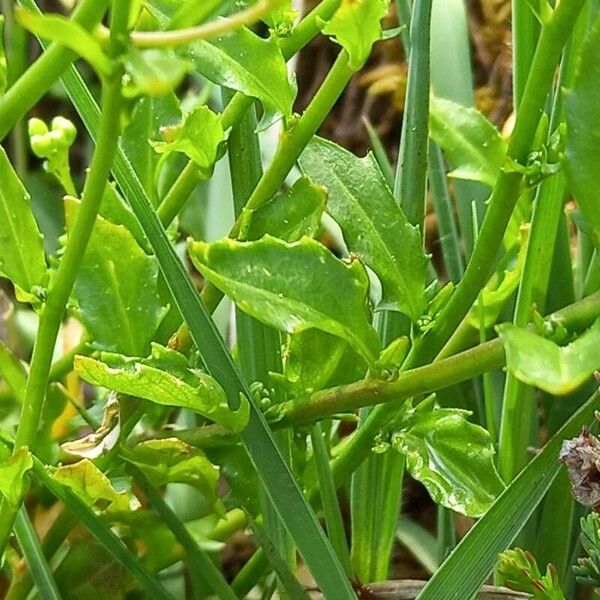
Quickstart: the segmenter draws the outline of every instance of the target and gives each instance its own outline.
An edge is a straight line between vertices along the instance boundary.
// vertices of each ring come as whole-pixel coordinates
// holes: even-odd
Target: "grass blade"
[[[17,539],[29,568],[33,579],[42,600],[60,600],[61,596],[54,579],[41,547],[36,533],[27,514],[25,507],[21,507],[16,517],[15,524],[15,532]]]

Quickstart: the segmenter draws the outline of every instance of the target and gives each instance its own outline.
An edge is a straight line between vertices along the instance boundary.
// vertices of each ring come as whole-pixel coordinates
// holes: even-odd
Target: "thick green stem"
[[[539,32],[539,23],[529,3],[521,0],[512,0],[512,26],[513,70],[513,105],[518,111],[525,90],[526,84],[532,64]]]
[[[122,69],[117,67],[103,85],[102,113],[99,137],[83,192],[83,200],[73,227],[69,233],[66,248],[52,285],[48,291],[47,300],[42,311],[32,357],[19,424],[15,439],[15,451],[24,446],[32,447],[35,443],[46,391],[56,339],[73,285],[94,224],[115,154],[120,127],[121,91]],[[123,49],[123,37],[126,28],[128,2],[116,2],[113,10],[112,23],[111,55],[116,59]],[[16,511],[8,507],[4,501],[0,519],[0,549],[4,549],[11,529]]]
[[[22,118],[32,106],[36,104],[62,74],[77,58],[77,54],[63,46],[53,43],[0,98],[0,140],[4,138],[18,120]],[[108,0],[82,0],[73,12],[72,19],[84,28],[90,30],[100,22],[108,4]],[[28,0],[21,0],[19,3],[29,10],[40,12],[34,1]]]
[[[501,173],[494,189],[475,248],[464,275],[455,292],[436,320],[431,330],[417,341],[411,352],[407,363],[412,366],[431,361],[438,353],[473,304],[479,292],[485,284],[494,266],[503,236],[521,191],[523,179],[521,174],[506,170]],[[561,52],[582,7],[580,0],[565,0],[559,4],[550,20],[544,25],[520,108],[513,135],[508,151],[509,158],[524,165],[530,150],[547,95],[550,90]]]

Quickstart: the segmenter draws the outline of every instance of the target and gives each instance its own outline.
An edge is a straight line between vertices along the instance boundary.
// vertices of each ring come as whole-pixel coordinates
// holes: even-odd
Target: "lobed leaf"
[[[479,111],[445,99],[432,97],[430,101],[430,113],[429,124],[431,137],[445,152],[454,170],[448,175],[457,178],[482,182],[491,187],[494,186],[506,157],[507,144],[493,124]]]
[[[600,159],[598,152],[600,141],[600,116],[597,109],[600,98],[600,73],[597,67],[600,61],[600,21],[596,21],[586,38],[581,48],[579,67],[573,86],[567,93],[565,104],[566,120],[568,132],[566,150],[564,160],[565,174],[580,211],[591,228],[591,235],[596,247],[600,247]]]
[[[366,61],[374,43],[382,38],[381,19],[387,14],[389,7],[389,0],[342,0],[340,6],[329,21],[322,28],[323,33],[332,37],[336,42],[342,46],[349,56],[349,66],[354,70],[359,70]]]
[[[125,227],[111,223],[98,216],[85,253],[82,259],[72,296],[74,310],[99,347],[107,350],[118,351],[131,355],[135,355],[147,352],[151,340],[168,308],[162,305],[157,291],[158,267],[155,257],[146,255],[136,242],[133,236]],[[78,201],[67,197],[65,205],[67,225],[71,227],[78,209]]]
[[[260,241],[242,242],[226,239],[212,243],[189,241],[188,248],[193,262],[206,278],[234,300],[239,308],[264,323],[290,333],[316,328],[344,339],[369,363],[374,363],[380,348],[378,337],[369,322],[369,312],[367,304],[368,277],[363,266],[355,259],[345,263],[337,259],[322,244],[308,238],[289,244],[266,234]]]
[[[76,463],[57,467],[46,467],[54,481],[71,489],[80,500],[88,507],[94,507],[108,511],[130,511],[130,497],[128,493],[116,491],[107,477],[89,459],[84,459]]]
[[[7,277],[27,295],[34,297],[35,288],[45,286],[47,282],[47,271],[44,253],[43,240],[36,221],[31,210],[31,198],[15,172],[3,148],[0,147],[0,203],[0,270],[0,275]]]
[[[554,395],[565,395],[575,390],[589,378],[600,365],[600,358],[598,354],[600,347],[600,319],[582,335],[570,344],[561,347],[554,342],[526,329],[510,324],[502,324],[496,328],[505,347],[508,369],[520,380],[527,384],[538,388]]]
[[[167,154],[173,152],[180,152],[184,154],[198,166],[205,177],[209,177],[218,158],[219,145],[225,140],[224,132],[218,115],[202,104],[184,116],[182,123],[161,128],[164,141],[152,142],[153,149],[160,154]]]
[[[361,159],[331,142],[315,137],[302,154],[299,160],[300,168],[314,181],[328,189],[327,211],[340,225],[349,251],[360,257],[377,275],[381,281],[383,289],[382,308],[391,308],[407,314],[414,322],[420,317],[425,305],[425,287],[427,263],[419,230],[409,223],[394,198],[375,160],[371,154]]]
[[[187,408],[236,432],[244,428],[248,419],[248,408],[247,401],[243,400],[238,411],[233,411],[229,408],[225,394],[216,381],[209,375],[201,371],[190,369],[184,356],[157,344],[152,344],[152,354],[147,358],[130,358],[118,354],[102,353],[100,361],[85,356],[76,356],[74,363],[74,368],[81,378],[94,385],[102,386],[120,393],[136,396],[161,405]]]
[[[12,456],[3,459],[0,465],[0,493],[12,507],[18,507],[27,489],[29,483],[26,474],[33,467],[33,460],[31,455],[26,447],[22,447],[15,452]]]
[[[245,95],[258,99],[269,116],[282,115],[287,118],[291,116],[296,95],[296,86],[289,81],[285,59],[275,38],[263,39],[246,28],[242,28],[232,33],[209,42],[202,40],[190,45],[188,57],[199,73],[211,81],[226,88],[241,92]]]
[[[414,410],[403,430],[393,434],[392,443],[395,449],[405,455],[407,468],[413,478],[423,483],[435,502],[468,516],[482,517],[505,487],[494,465],[495,450],[489,433],[481,427],[467,421],[468,412],[458,409],[430,408],[429,403],[423,403]]]

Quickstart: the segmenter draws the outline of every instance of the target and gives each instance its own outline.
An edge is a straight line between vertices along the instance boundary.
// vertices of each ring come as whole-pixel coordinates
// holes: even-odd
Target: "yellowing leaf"
[[[87,506],[109,511],[123,511],[127,512],[131,510],[130,497],[126,492],[117,492],[113,487],[109,479],[87,458],[74,464],[62,466],[55,468],[49,466],[48,470],[55,481],[71,489]]]
[[[33,460],[27,448],[23,447],[18,450],[11,456],[0,463],[0,493],[5,497],[7,502],[14,507],[18,506],[25,493],[28,483],[26,473],[33,467]]]

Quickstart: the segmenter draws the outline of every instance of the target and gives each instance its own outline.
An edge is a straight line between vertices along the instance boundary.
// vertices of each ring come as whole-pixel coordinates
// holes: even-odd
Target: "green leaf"
[[[0,266],[0,275],[7,277],[24,292],[35,299],[35,288],[44,286],[47,282],[47,271],[44,253],[43,240],[31,209],[31,198],[15,172],[3,148],[0,147],[0,202]]]
[[[315,137],[299,158],[300,167],[313,181],[326,187],[329,193],[326,211],[340,224],[349,251],[357,255],[377,274],[383,285],[382,308],[390,308],[406,313],[414,322],[421,316],[425,303],[425,287],[427,260],[423,252],[422,239],[418,229],[410,224],[397,204],[372,154],[361,159],[331,142]]]
[[[304,396],[332,385],[339,385],[360,379],[366,373],[366,364],[350,348],[346,341],[338,337],[317,329],[309,329],[290,336],[284,355],[284,372],[285,382],[294,396]],[[342,364],[344,369],[339,369]]]
[[[272,38],[264,40],[245,27],[230,34],[213,41],[198,41],[190,46],[189,58],[201,74],[218,85],[241,92],[245,95],[259,99],[268,116],[281,115],[291,117],[297,88],[289,81],[286,64],[276,39]]]
[[[110,60],[103,50],[96,38],[75,21],[59,15],[41,15],[16,7],[15,16],[20,25],[38,37],[52,41],[68,48],[84,59],[102,76],[108,76],[113,70]]]
[[[114,225],[122,225],[131,233],[137,243],[145,250],[148,245],[147,240],[133,212],[127,203],[123,199],[112,182],[109,182],[106,186],[99,211],[99,215]],[[78,199],[72,199],[76,202]]]
[[[599,366],[598,351],[600,347],[600,319],[582,335],[570,344],[561,347],[554,342],[531,331],[507,323],[496,327],[505,347],[508,369],[520,380],[527,384],[538,388],[554,395],[565,395],[575,390],[587,380]]]
[[[161,128],[161,132],[165,141],[151,143],[158,154],[167,154],[175,151],[183,153],[198,166],[205,177],[209,177],[217,160],[219,146],[225,139],[224,133],[219,116],[203,104],[184,116],[184,120],[179,124]]]
[[[316,185],[307,177],[300,177],[286,193],[255,209],[243,209],[240,227],[240,238],[247,240],[256,240],[270,233],[281,239],[290,242],[296,241],[305,235],[313,238],[321,225],[321,218],[326,202],[326,190],[320,186]]]
[[[80,267],[73,291],[73,307],[78,317],[92,336],[96,344],[102,348],[134,355],[147,352],[154,333],[168,309],[161,304],[157,290],[158,266],[155,258],[144,253],[128,230],[98,217]],[[73,199],[66,199],[65,205],[68,228],[72,227],[79,203]]]
[[[248,419],[248,404],[244,399],[239,409],[234,412],[229,408],[225,394],[221,388],[211,376],[201,371],[190,369],[184,356],[157,344],[152,344],[152,355],[147,358],[129,358],[118,354],[102,353],[102,361],[82,356],[76,356],[74,364],[74,368],[81,378],[92,384],[105,387],[121,393],[139,397],[161,405],[182,407],[192,410],[236,432],[244,428]]]
[[[89,459],[84,459],[76,463],[57,467],[47,467],[48,472],[56,482],[71,489],[84,504],[89,507],[95,507],[101,510],[110,511],[123,511],[127,512],[131,511],[130,496],[126,491],[116,492],[109,479]]]
[[[543,498],[558,474],[560,467],[557,457],[564,439],[578,435],[582,427],[590,424],[599,405],[600,396],[596,393],[577,411],[540,451],[504,491],[484,516],[474,525],[448,558],[436,572],[419,595],[417,600],[438,600],[442,598],[473,598],[493,570],[499,553],[507,549],[521,530]]]
[[[491,187],[494,186],[506,157],[507,144],[498,131],[479,111],[445,99],[432,97],[430,103],[430,115],[429,124],[431,137],[444,151],[454,169],[449,175],[456,178],[482,182]]]
[[[565,172],[572,192],[579,208],[592,230],[595,245],[600,248],[600,213],[597,192],[600,186],[600,157],[597,152],[600,145],[600,116],[597,109],[600,98],[600,74],[597,68],[600,58],[600,21],[597,21],[589,32],[581,49],[579,67],[572,89],[567,94],[565,105],[567,129],[567,144],[564,160]]]
[[[497,321],[502,310],[519,285],[526,255],[527,246],[528,230],[521,230],[521,241],[516,259],[511,269],[505,269],[505,260],[501,261],[500,267],[480,293],[479,299],[466,317],[472,327],[479,329],[481,324],[480,313],[480,302],[483,306],[483,324],[485,328],[492,327]],[[509,252],[506,257],[511,258]]]
[[[16,451],[13,455],[8,458],[4,459],[0,465],[0,492],[11,506],[18,507],[28,487],[29,482],[25,475],[33,466],[33,461],[30,453],[25,446]]]
[[[388,0],[342,0],[340,6],[333,16],[325,25],[322,30],[323,33],[330,36],[345,49],[349,56],[349,66],[354,70],[359,70],[366,61],[374,43],[382,38],[381,19],[387,14],[389,7]]]
[[[466,419],[470,412],[457,409],[431,408],[429,403],[423,403],[412,411],[403,429],[392,434],[392,446],[406,456],[406,466],[412,477],[424,484],[435,502],[467,516],[478,517],[486,513],[505,486],[497,473],[494,463],[494,447],[489,433],[481,427],[471,423]]]
[[[290,244],[267,235],[257,242],[242,242],[226,239],[210,244],[190,241],[188,247],[193,262],[206,278],[234,300],[240,309],[266,324],[290,333],[316,328],[345,339],[368,363],[374,363],[380,347],[377,334],[370,324],[367,297],[369,283],[365,268],[355,259],[345,263],[337,259],[324,246],[309,238]]]
[[[175,438],[166,438],[145,441],[126,451],[125,458],[142,470],[154,486],[161,487],[168,483],[183,483],[194,487],[199,490],[221,516],[226,515],[223,506],[216,489],[219,478],[219,469],[212,464],[201,451]]]
[[[125,67],[128,78],[125,82],[124,92],[125,96],[134,96],[140,94],[151,96],[160,96],[173,91],[181,82],[191,66],[189,62],[182,59],[170,50],[154,49],[140,50],[132,46],[125,57]]]

